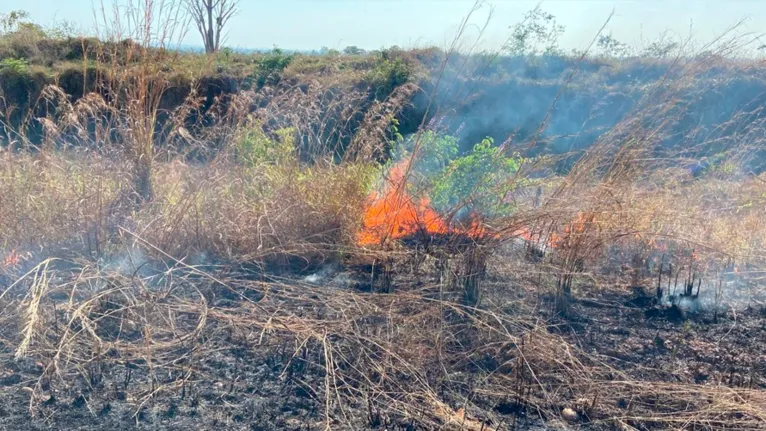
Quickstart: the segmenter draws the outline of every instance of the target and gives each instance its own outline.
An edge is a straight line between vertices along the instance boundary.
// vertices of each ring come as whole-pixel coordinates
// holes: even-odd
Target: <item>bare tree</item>
[[[229,19],[238,12],[239,0],[185,0],[187,8],[203,39],[206,53],[212,53],[218,51],[220,47],[222,31]]]

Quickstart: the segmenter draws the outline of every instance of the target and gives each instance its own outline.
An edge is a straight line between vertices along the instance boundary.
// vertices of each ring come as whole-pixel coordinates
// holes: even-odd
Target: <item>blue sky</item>
[[[348,45],[355,45],[369,50],[396,44],[405,47],[432,45],[443,47],[449,44],[459,23],[472,7],[473,0],[240,0],[240,13],[230,21],[227,45],[240,48],[269,48],[275,45],[287,49],[311,50],[324,46],[340,49]],[[559,44],[567,50],[586,46],[613,10],[615,14],[607,28],[619,40],[638,46],[654,39],[665,30],[677,38],[688,37],[691,25],[693,37],[702,41],[710,40],[741,19],[747,19],[740,32],[761,32],[766,18],[766,0],[722,0],[716,1],[668,0],[549,0],[542,3],[542,8],[556,16],[558,22],[567,28]],[[93,10],[102,0],[3,0],[0,12],[18,9],[28,10],[36,22],[47,24],[60,20],[70,21],[87,31],[94,26]],[[496,46],[509,35],[508,27],[520,21],[524,13],[537,5],[538,1],[514,0],[496,0],[487,2],[494,7],[494,15],[481,43],[487,48]],[[199,45],[199,37],[191,28],[184,43]],[[485,7],[474,16],[473,23],[480,24],[486,16],[490,7]],[[114,0],[103,0],[108,5]]]

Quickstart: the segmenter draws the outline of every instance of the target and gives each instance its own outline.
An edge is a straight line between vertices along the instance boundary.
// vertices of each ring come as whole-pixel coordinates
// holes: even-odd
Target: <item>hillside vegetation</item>
[[[105,43],[93,38],[53,37],[31,23],[0,38],[0,71],[5,117],[5,141],[12,137],[10,130],[24,130],[23,136],[34,145],[40,145],[44,126],[32,120],[50,112],[43,89],[55,84],[73,104],[89,92],[105,93],[110,78],[142,63],[142,55],[160,61],[152,78],[166,82],[160,104],[163,111],[172,112],[193,100],[198,109],[188,110],[180,120],[191,132],[198,123],[209,125],[213,116],[226,114],[234,97],[247,93],[250,100],[238,108],[252,115],[260,111],[266,131],[294,124],[282,120],[286,111],[298,111],[311,102],[314,113],[333,123],[319,136],[327,150],[344,151],[354,138],[367,133],[361,125],[366,117],[377,116],[380,103],[386,101],[387,114],[398,120],[400,133],[407,135],[416,131],[424,117],[428,123],[439,113],[451,110],[446,127],[460,139],[462,151],[488,135],[500,143],[511,135],[520,140],[533,139],[541,122],[547,125],[538,138],[545,142],[535,151],[560,154],[589,147],[607,130],[626,118],[659,83],[676,77],[685,64],[698,63],[699,73],[677,91],[686,106],[665,140],[666,146],[684,147],[690,157],[709,156],[734,147],[728,139],[737,133],[731,119],[747,116],[749,121],[760,121],[764,90],[764,68],[756,61],[745,61],[707,52],[690,57],[675,58],[655,47],[661,57],[578,57],[574,55],[516,56],[448,53],[436,48],[405,50],[394,48],[371,52],[308,54],[288,54],[276,48],[270,52],[243,55],[227,49],[211,57],[192,52],[170,53],[150,48],[145,52],[130,39]],[[763,171],[763,152],[752,155],[750,169]],[[336,112],[337,104],[329,101],[343,94],[346,112]],[[436,76],[441,76],[438,92],[434,93]],[[156,138],[161,142],[168,137],[161,135]]]

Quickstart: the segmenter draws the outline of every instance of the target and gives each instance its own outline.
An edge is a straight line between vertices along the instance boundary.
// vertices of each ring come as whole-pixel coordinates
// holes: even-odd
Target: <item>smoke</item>
[[[333,276],[337,274],[338,270],[337,265],[325,265],[318,271],[305,277],[304,277],[303,281],[309,284],[321,285],[326,283],[333,278]]]
[[[661,147],[683,151],[692,158],[727,150],[742,143],[742,133],[757,129],[758,133],[747,136],[749,143],[762,143],[764,129],[758,126],[766,120],[766,114],[760,107],[766,103],[766,69],[749,67],[736,60],[718,59],[713,63],[707,57],[688,61],[682,66],[661,59],[585,59],[579,63],[568,57],[500,57],[493,59],[477,55],[469,57],[455,54],[442,72],[437,66],[427,88],[434,89],[440,76],[434,103],[429,109],[430,125],[436,124],[459,139],[460,152],[465,152],[485,137],[492,137],[497,144],[510,141],[529,155],[548,154],[563,154],[585,150],[594,144],[604,133],[653,103],[663,103],[667,101],[653,98],[658,88],[664,88],[676,95],[678,108],[660,143]],[[766,153],[762,150],[749,161],[751,171],[762,172],[766,163]],[[539,141],[529,150],[531,139]],[[421,111],[425,113],[425,103],[419,103]]]
[[[205,252],[194,253],[185,258],[181,264],[172,259],[162,259],[152,256],[144,249],[137,246],[129,246],[105,255],[95,260],[80,257],[70,249],[44,249],[32,252],[0,249],[0,285],[10,286],[27,274],[34,273],[37,267],[54,273],[74,275],[88,267],[104,275],[119,275],[125,277],[136,277],[142,279],[144,285],[150,287],[158,287],[162,285],[165,276],[171,267],[176,274],[191,271],[188,267],[209,271],[215,269],[215,261]],[[104,288],[108,285],[102,278],[90,285],[92,289],[99,290]],[[18,283],[19,292],[24,293],[26,283]]]
[[[682,296],[677,292],[667,292],[663,297],[663,304],[668,305],[674,304],[685,311],[693,313],[724,313],[730,310],[741,311],[753,306],[762,307],[766,302],[766,292],[757,288],[757,272],[745,274],[730,272],[722,275],[721,284],[712,274],[709,281],[701,283],[698,295],[696,286],[694,290],[694,296]]]
[[[137,276],[147,277],[152,275],[150,262],[144,250],[135,247],[122,250],[115,255],[104,257],[98,260],[97,265],[103,272],[114,272],[124,276],[139,275]]]
[[[332,288],[347,289],[359,284],[359,280],[354,279],[350,272],[341,270],[343,269],[337,264],[327,264],[319,269],[318,271],[303,278],[302,281],[308,284]]]

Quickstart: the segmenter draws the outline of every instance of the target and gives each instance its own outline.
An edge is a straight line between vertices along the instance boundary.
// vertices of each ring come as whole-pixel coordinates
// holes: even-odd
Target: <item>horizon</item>
[[[283,2],[240,2],[240,12],[227,24],[227,37],[223,46],[239,51],[262,51],[277,47],[288,51],[311,52],[326,48],[340,50],[347,46],[355,46],[368,51],[394,46],[409,48],[428,46],[447,47],[455,37],[459,24],[470,12],[475,0],[421,0],[406,2],[402,0],[327,0],[320,2],[309,2],[305,0],[288,0]],[[522,21],[524,14],[540,4],[543,11],[553,14],[565,30],[558,42],[562,50],[569,52],[587,47],[606,22],[603,34],[610,34],[616,39],[632,47],[641,47],[664,36],[678,41],[690,38],[704,42],[713,40],[739,23],[733,34],[742,35],[759,31],[757,23],[766,21],[766,4],[747,0],[724,2],[682,0],[665,2],[653,0],[642,1],[588,0],[579,2],[559,1],[502,1],[486,2],[472,15],[463,37],[472,45],[478,38],[477,48],[489,50],[498,49],[509,36],[513,25]],[[74,24],[83,34],[92,34],[96,27],[94,11],[102,5],[98,0],[71,0],[65,10],[54,0],[41,0],[31,4],[22,0],[7,0],[3,11],[24,10],[30,13],[31,20],[44,26],[51,26],[63,22]],[[194,50],[203,46],[199,35],[191,25],[180,44]],[[104,1],[107,11],[114,3],[124,5],[124,1]],[[489,23],[484,31],[479,30],[491,15]]]

